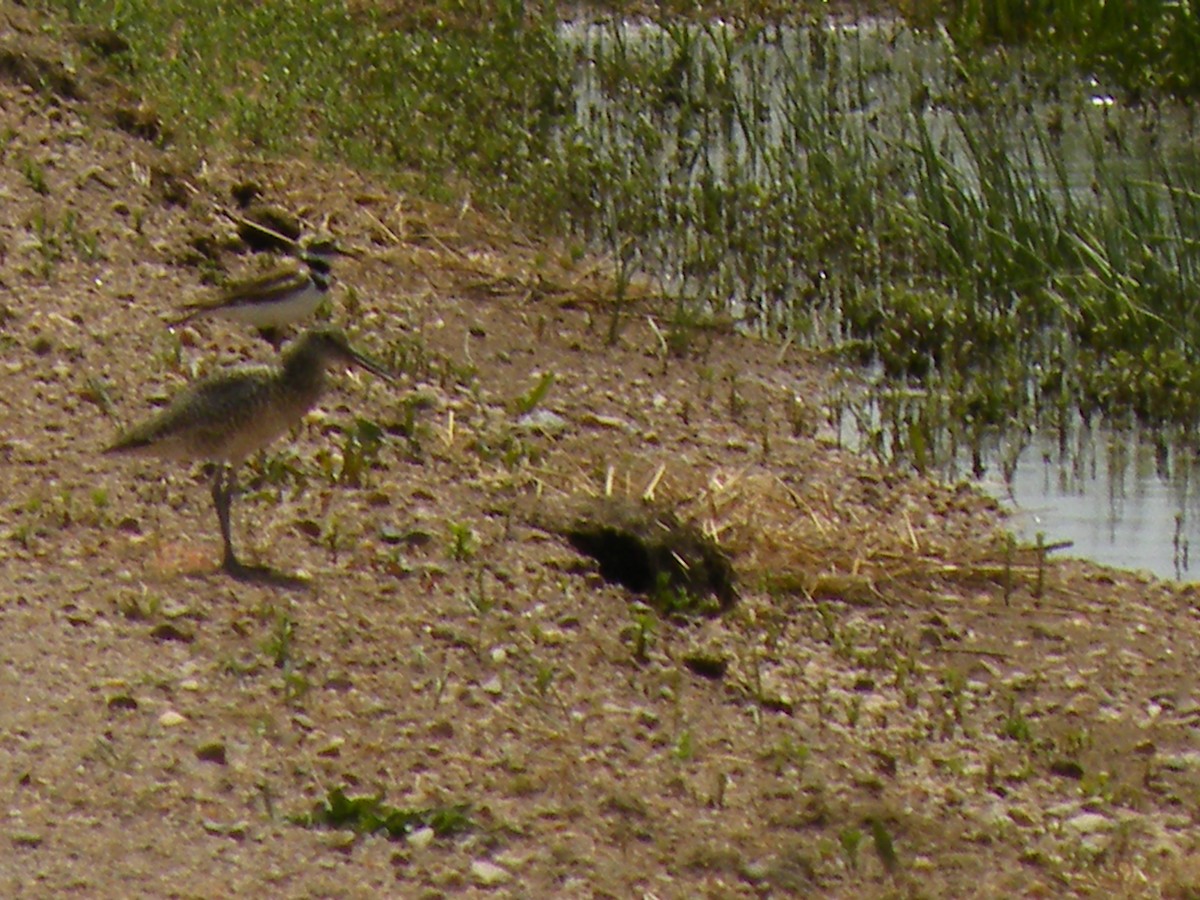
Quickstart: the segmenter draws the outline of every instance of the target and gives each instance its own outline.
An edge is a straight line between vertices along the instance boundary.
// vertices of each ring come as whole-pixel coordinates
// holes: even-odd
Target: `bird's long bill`
[[[397,377],[380,363],[348,345],[345,350],[351,361],[392,385],[397,383]]]

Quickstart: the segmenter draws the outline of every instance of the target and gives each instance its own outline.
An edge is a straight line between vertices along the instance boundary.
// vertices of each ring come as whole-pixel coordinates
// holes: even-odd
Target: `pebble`
[[[477,860],[471,863],[471,873],[478,883],[484,886],[492,886],[504,883],[511,878],[511,874],[501,867],[487,860]]]
[[[225,743],[220,740],[213,740],[200,745],[196,749],[197,758],[202,761],[215,763],[221,765],[225,765],[227,761],[227,752]]]
[[[415,830],[407,836],[406,840],[408,844],[415,848],[420,849],[427,847],[432,843],[435,837],[435,833],[433,829],[429,827],[423,827]]]
[[[186,717],[173,710],[167,710],[160,715],[158,721],[161,726],[166,727],[174,727],[182,724],[186,722]]]
[[[770,865],[768,861],[764,860],[754,860],[745,863],[741,871],[742,876],[747,880],[755,883],[765,881],[770,875]]]
[[[1112,823],[1109,818],[1101,814],[1084,812],[1074,816],[1063,823],[1065,827],[1083,835],[1106,831],[1112,828]]]
[[[515,424],[518,429],[528,432],[539,432],[548,436],[558,436],[569,430],[569,422],[561,416],[547,410],[536,410],[520,417]]]
[[[1035,824],[1036,820],[1032,814],[1020,807],[1012,807],[1008,809],[1008,816],[1014,823],[1024,826],[1031,826]]]

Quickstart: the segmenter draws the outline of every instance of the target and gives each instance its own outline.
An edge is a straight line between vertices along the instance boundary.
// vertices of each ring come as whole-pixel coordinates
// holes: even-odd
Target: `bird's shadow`
[[[236,561],[232,563],[225,563],[215,570],[191,573],[197,577],[206,578],[214,574],[222,574],[240,583],[260,585],[294,591],[313,591],[314,584],[309,578],[284,572],[269,566],[247,564]]]
[[[224,565],[221,570],[235,580],[242,583],[262,585],[290,590],[307,591],[312,589],[313,585],[310,579],[281,571],[272,567],[263,565],[253,565],[237,562],[232,564]]]

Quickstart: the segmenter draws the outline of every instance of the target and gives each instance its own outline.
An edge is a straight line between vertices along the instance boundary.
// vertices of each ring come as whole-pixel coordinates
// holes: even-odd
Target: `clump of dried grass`
[[[851,467],[851,474],[834,483],[820,477],[800,478],[758,465],[737,470],[713,469],[704,483],[685,490],[686,475],[674,480],[675,506],[683,518],[696,521],[729,551],[745,588],[860,604],[919,602],[925,597],[963,594],[984,587],[988,590],[1035,586],[1039,582],[1037,550],[1013,544],[991,502],[975,493],[932,484],[918,477],[884,477]]]

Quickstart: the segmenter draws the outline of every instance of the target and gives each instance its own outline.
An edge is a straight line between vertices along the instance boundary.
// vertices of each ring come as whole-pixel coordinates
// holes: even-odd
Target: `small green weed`
[[[858,852],[864,836],[860,829],[850,826],[841,830],[838,835],[839,843],[844,858],[851,871],[857,871],[858,863]]]
[[[516,398],[512,406],[517,416],[524,415],[536,409],[545,398],[553,385],[556,377],[554,373],[549,371],[542,374],[536,384],[528,391]]]
[[[342,449],[342,465],[337,477],[338,483],[356,486],[362,486],[368,471],[377,464],[378,458],[383,445],[384,430],[378,423],[362,417],[357,417],[352,426],[345,431]]]
[[[477,544],[477,540],[474,531],[468,523],[449,523],[450,540],[449,555],[451,559],[461,562],[465,562],[474,556]]]
[[[693,738],[690,730],[686,729],[680,733],[676,741],[672,750],[672,755],[678,760],[682,762],[692,761],[694,754]]]
[[[703,596],[689,590],[684,586],[672,584],[672,573],[664,570],[656,573],[656,586],[649,594],[652,605],[664,615],[668,616],[697,617],[707,617],[715,615],[721,611],[721,605],[718,598],[710,596]]]
[[[540,696],[544,697],[550,692],[553,687],[555,676],[555,671],[553,667],[545,664],[539,664],[535,676],[535,689]]]
[[[899,866],[899,861],[891,834],[881,820],[873,817],[870,822],[874,847],[881,863],[888,872],[894,872]]]
[[[250,459],[246,466],[247,475],[246,483],[249,488],[256,490],[271,487],[281,489],[291,486],[298,495],[307,487],[308,477],[298,454],[289,447],[275,453],[261,451]]]
[[[430,827],[438,837],[448,837],[472,830],[476,826],[470,816],[470,807],[466,804],[415,809],[400,809],[384,803],[381,796],[375,795],[348,796],[340,787],[329,791],[326,798],[317,802],[311,812],[290,817],[291,823],[313,829],[345,829],[361,834],[381,834],[390,839],[402,839],[418,828]]]
[[[269,638],[265,640],[262,646],[263,651],[271,660],[275,668],[282,669],[290,669],[294,663],[293,654],[293,646],[295,634],[295,621],[286,613],[281,612],[276,615],[272,632]]]
[[[1032,729],[1029,720],[1018,711],[1013,711],[1004,721],[1001,731],[1002,736],[1023,744],[1031,744],[1033,739]]]
[[[42,164],[30,157],[26,157],[21,163],[21,171],[29,187],[37,193],[44,196],[50,193],[49,187],[46,178],[45,169]]]
[[[467,594],[467,602],[472,611],[481,618],[490,613],[495,606],[495,602],[487,593],[484,571],[481,567],[477,570],[473,589]]]
[[[161,612],[163,605],[163,599],[160,595],[143,593],[139,594],[125,593],[117,601],[117,611],[123,617],[131,621],[142,622],[151,621],[157,618]]]
[[[295,644],[296,623],[287,612],[277,612],[274,616],[274,622],[271,635],[262,643],[262,651],[269,658],[276,669],[282,670],[282,683],[284,702],[290,704],[296,702],[308,692],[310,685],[302,670],[306,665],[305,660],[297,654]]]
[[[657,627],[657,617],[653,609],[642,603],[636,601],[630,608],[633,619],[632,623],[624,629],[630,641],[633,658],[640,663],[647,662],[649,648],[653,644]]]
[[[791,738],[785,736],[770,747],[764,753],[764,759],[773,764],[778,774],[783,772],[786,767],[793,767],[802,772],[811,755],[811,750],[807,745],[795,743]]]

